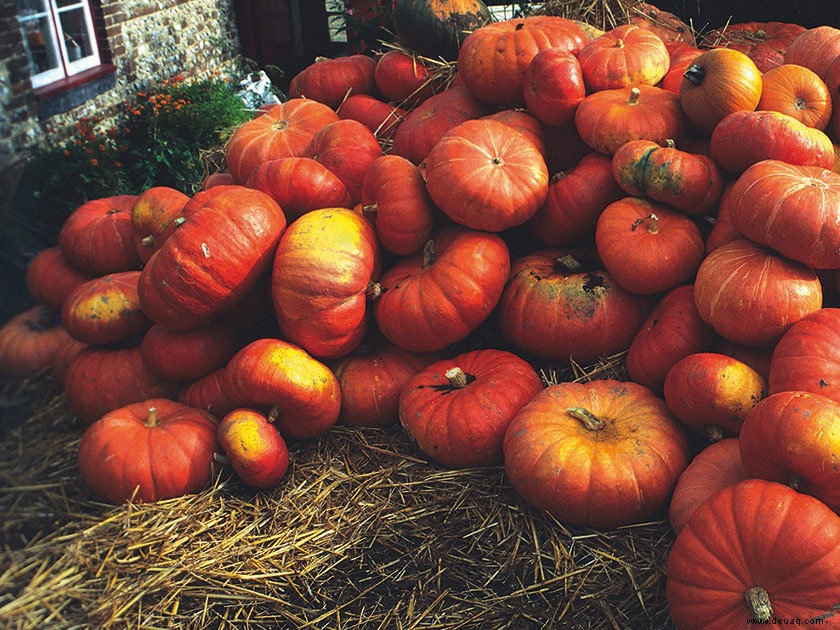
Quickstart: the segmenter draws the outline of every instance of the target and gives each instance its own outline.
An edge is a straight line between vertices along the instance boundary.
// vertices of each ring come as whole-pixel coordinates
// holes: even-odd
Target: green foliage
[[[50,223],[60,223],[70,211],[87,200],[119,194],[137,194],[152,186],[170,186],[191,195],[197,190],[205,175],[205,157],[214,151],[219,152],[233,129],[251,117],[231,83],[221,79],[186,80],[178,76],[137,93],[133,99],[125,104],[116,125],[109,126],[93,118],[79,119],[68,137],[35,151],[26,169],[18,193],[26,200],[25,204],[38,206],[39,214]]]

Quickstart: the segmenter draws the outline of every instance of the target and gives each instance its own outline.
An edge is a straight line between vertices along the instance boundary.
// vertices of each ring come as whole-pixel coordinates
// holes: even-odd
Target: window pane
[[[83,57],[90,56],[93,52],[86,20],[85,15],[82,9],[73,9],[59,14],[60,20],[60,27],[63,33],[65,46],[66,48],[69,62],[77,61]]]
[[[44,17],[22,21],[21,26],[24,36],[24,43],[27,50],[32,72],[34,74],[60,67],[60,62],[57,43],[48,18]]]
[[[70,7],[82,7],[83,2],[79,0],[56,0],[56,5],[59,10]]]
[[[33,16],[39,14],[46,13],[48,10],[46,0],[17,0],[16,4],[17,6],[17,14],[19,18],[24,18]]]

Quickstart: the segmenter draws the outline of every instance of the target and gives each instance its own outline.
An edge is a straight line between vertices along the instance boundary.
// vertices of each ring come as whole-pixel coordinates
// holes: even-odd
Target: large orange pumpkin
[[[670,56],[661,38],[651,30],[642,28],[634,24],[625,24],[609,30],[599,37],[586,44],[578,54],[578,58],[585,83],[588,91],[593,92],[606,89],[613,89],[636,85],[656,85],[667,73],[670,63]]]
[[[544,389],[519,411],[508,427],[503,446],[505,469],[516,492],[527,502],[566,524],[583,525],[604,529],[641,522],[656,515],[666,504],[679,476],[689,463],[690,455],[687,436],[670,414],[662,400],[641,384],[607,379],[580,383],[564,382]]]
[[[792,116],[807,126],[822,130],[826,128],[832,113],[832,100],[828,88],[823,80],[812,71],[807,68],[793,64],[782,64],[764,73],[762,77],[762,94],[757,109],[777,111]]]

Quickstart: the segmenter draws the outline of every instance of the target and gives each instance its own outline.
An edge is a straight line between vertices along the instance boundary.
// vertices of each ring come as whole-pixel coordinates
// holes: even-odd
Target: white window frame
[[[25,16],[18,14],[18,20],[26,42],[25,23],[46,18],[52,31],[49,36],[44,37],[45,46],[49,46],[54,57],[59,59],[59,66],[41,72],[37,72],[33,61],[32,66],[33,72],[30,76],[33,88],[37,89],[80,73],[93,67],[100,65],[100,54],[92,17],[90,4],[88,0],[78,0],[66,6],[59,7],[57,0],[41,0],[42,10]],[[74,61],[69,58],[66,43],[60,27],[62,14],[81,9],[83,15],[87,36],[91,49],[91,53]],[[27,44],[27,54],[31,54]]]

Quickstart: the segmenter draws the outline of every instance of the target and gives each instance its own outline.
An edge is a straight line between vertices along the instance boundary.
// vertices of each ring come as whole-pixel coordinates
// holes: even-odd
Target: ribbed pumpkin
[[[542,382],[532,366],[516,354],[504,350],[480,349],[461,354],[432,364],[416,373],[404,386],[399,401],[399,418],[402,425],[424,453],[434,460],[450,468],[484,467],[501,464],[503,459],[502,444],[507,427],[517,412],[542,389]]]
[[[294,344],[276,338],[260,338],[246,345],[233,356],[218,377],[223,392],[237,407],[244,406],[272,412],[276,417],[275,423],[282,436],[287,439],[311,439],[326,433],[336,422],[341,408],[341,394],[339,384],[332,371],[325,365]]]
[[[786,391],[807,391],[826,396],[840,403],[840,308],[823,308],[804,317],[790,327],[775,346],[770,362],[769,381],[769,390],[770,394]]]
[[[78,269],[96,276],[117,272],[141,269],[141,262],[134,244],[134,229],[131,222],[131,212],[138,197],[137,195],[117,195],[88,201],[75,209],[63,222],[58,235],[58,244],[70,264]]]
[[[656,515],[665,505],[678,478],[690,460],[688,439],[661,399],[648,389],[636,383],[603,379],[580,383],[564,382],[544,389],[519,411],[508,427],[503,444],[505,469],[517,494],[540,511],[546,512],[564,524],[582,525],[605,529],[641,522]]]
[[[146,333],[140,343],[140,351],[145,365],[153,372],[170,381],[184,382],[199,379],[224,366],[238,348],[238,341],[231,328],[216,323],[186,331],[171,331],[158,324],[151,327]]]
[[[289,94],[292,98],[306,98],[322,103],[335,110],[348,95],[371,94],[375,89],[374,73],[376,62],[371,56],[355,54],[341,57],[331,58],[319,57],[290,79]]]
[[[515,260],[497,310],[498,324],[502,336],[516,348],[528,354],[566,363],[572,360],[582,365],[593,363],[602,356],[617,353],[627,348],[649,312],[650,305],[647,297],[623,290],[607,272],[597,268],[587,268],[567,253],[556,249],[543,249]]]
[[[211,414],[170,400],[157,398],[145,400],[113,410],[87,428],[80,441],[78,457],[80,475],[83,481],[95,495],[109,502],[117,504],[131,500],[137,502],[153,502],[197,492],[204,488],[212,479],[214,468],[214,454],[221,451],[216,437],[217,421]]]
[[[695,299],[701,318],[723,337],[735,343],[754,346],[772,346],[793,323],[822,307],[823,292],[819,278],[813,269],[784,257],[747,239],[738,239],[720,246],[706,256],[698,269],[695,281]]]
[[[0,375],[19,379],[31,377],[51,366],[54,357],[65,344],[73,340],[61,324],[55,312],[43,306],[35,306],[13,316],[0,327]]]
[[[595,233],[595,242],[599,256],[610,275],[622,288],[633,293],[649,295],[666,291],[685,283],[692,281],[705,252],[704,242],[698,227],[690,218],[666,205],[638,197],[626,197],[608,205],[598,218]]]
[[[467,336],[488,318],[498,303],[510,270],[510,253],[504,240],[496,234],[450,226],[436,230],[421,252],[401,259],[384,272],[378,283],[379,296],[373,305],[376,322],[383,335],[397,346],[416,352],[429,352],[443,349]]]
[[[611,155],[623,144],[631,140],[644,139],[663,145],[670,139],[679,144],[686,130],[687,122],[677,96],[673,93],[658,87],[642,85],[594,92],[583,99],[576,110],[575,123],[581,138],[590,147],[604,154]]]
[[[557,171],[550,179],[546,201],[528,222],[528,226],[535,239],[547,247],[566,247],[591,239],[601,212],[611,203],[623,197],[624,193],[612,175],[610,157],[597,152],[591,152],[570,169]]]
[[[218,424],[217,433],[218,440],[234,471],[243,482],[252,487],[263,489],[277,485],[287,472],[289,464],[289,455],[286,443],[273,424],[273,418],[253,409],[238,408],[225,415]]]
[[[426,159],[425,176],[428,193],[435,205],[456,223],[477,230],[499,232],[521,225],[533,216],[547,198],[549,176],[548,169],[538,148],[530,141],[510,126],[494,120],[483,119],[463,122],[446,133],[432,149]]]
[[[436,209],[429,196],[421,169],[406,158],[395,155],[383,155],[372,162],[365,174],[361,196],[363,215],[373,223],[379,241],[385,250],[403,256],[418,252],[431,235]]]
[[[493,18],[483,0],[396,0],[393,9],[394,28],[398,39],[405,47],[432,58],[442,57],[448,60],[456,60],[461,44],[468,34],[490,22]]]
[[[837,464],[837,457],[840,450],[840,403],[819,394],[801,391],[785,391],[769,395],[758,403],[748,414],[741,427],[740,442],[741,459],[745,470],[750,476],[786,484],[801,492],[814,496],[836,512],[840,510],[840,468]]]
[[[648,387],[661,395],[667,373],[676,362],[691,354],[710,350],[714,339],[714,332],[700,317],[695,303],[693,284],[679,286],[667,292],[654,307],[631,342],[625,361],[627,372],[630,379]]]
[[[698,507],[678,536],[668,555],[666,593],[672,620],[682,630],[746,627],[751,621],[769,624],[773,618],[794,621],[829,616],[836,603],[840,576],[840,517],[819,501],[780,484],[763,480],[748,479],[719,491]]]
[[[283,337],[316,357],[335,358],[349,353],[360,344],[368,328],[367,299],[368,285],[378,277],[380,263],[378,246],[373,226],[354,210],[340,208],[325,208],[308,212],[289,226],[277,245],[271,275],[271,291],[276,318]]]
[[[482,102],[503,106],[524,106],[523,87],[528,66],[537,53],[546,48],[557,48],[573,53],[579,53],[589,39],[576,21],[554,16],[529,16],[522,18],[495,22],[472,32],[464,41],[458,56],[458,74],[472,94]]]
[[[40,251],[32,259],[27,267],[25,279],[28,294],[37,303],[59,312],[62,305],[67,296],[79,285],[94,278],[94,275],[79,269],[71,265],[59,246],[53,246]]]
[[[201,326],[233,305],[250,291],[269,267],[278,242],[286,226],[286,220],[279,205],[265,193],[240,186],[217,186],[193,197],[197,207],[185,213],[185,220],[143,269],[140,279],[139,293],[142,310],[154,321],[172,329],[183,330]]]
[[[730,200],[732,220],[738,231],[756,242],[769,247],[790,259],[818,269],[840,269],[840,174],[817,166],[799,166],[776,160],[762,160],[748,168],[733,184]]]
[[[726,438],[707,446],[697,454],[679,477],[669,504],[668,517],[674,531],[679,534],[699,506],[718,491],[749,478],[742,465],[738,438]]]
[[[141,311],[138,290],[140,271],[127,271],[110,274],[90,280],[77,287],[65,300],[61,312],[62,323],[73,338],[87,344],[110,344],[128,340],[137,335],[142,335],[151,327],[152,321]]]
[[[339,120],[337,113],[328,106],[314,100],[299,98],[294,98],[270,108],[260,115],[236,128],[226,146],[226,162],[235,183],[244,184],[253,172],[262,162],[283,157],[302,156],[317,131],[329,124]]]
[[[731,48],[742,52],[752,59],[759,70],[763,73],[785,62],[785,52],[792,41],[806,29],[803,25],[792,23],[772,21],[770,22],[757,22],[727,23],[725,28],[713,30],[703,36],[701,44],[704,48],[723,47]]]
[[[807,68],[793,64],[782,64],[764,73],[762,77],[762,94],[757,109],[776,111],[792,116],[807,126],[822,130],[826,128],[832,112],[832,99],[825,82],[815,73]]]
[[[139,257],[144,264],[150,259],[152,254],[158,250],[164,242],[180,224],[179,218],[184,207],[189,200],[188,196],[177,189],[165,186],[156,186],[144,190],[138,197],[131,211],[131,221],[134,231],[134,242]]]
[[[661,38],[652,31],[633,24],[625,24],[613,28],[584,46],[578,54],[578,58],[585,83],[588,91],[593,92],[606,89],[613,89],[636,85],[656,85],[667,73],[670,63],[670,56]]]
[[[577,106],[586,95],[586,88],[578,59],[574,54],[560,48],[547,48],[538,52],[528,65],[523,85],[525,105],[530,113],[547,125],[562,125],[573,121]]]
[[[806,125],[792,116],[777,111],[740,111],[731,113],[720,120],[711,135],[711,155],[721,168],[737,175],[755,163],[768,159],[776,159],[790,164],[814,166],[831,169],[834,163],[834,149],[830,138],[820,130]]]
[[[263,163],[253,171],[247,182],[247,186],[266,193],[280,205],[289,223],[309,211],[327,207],[352,207],[352,202],[345,186],[338,176],[324,165],[310,157],[295,156],[269,160]]]

